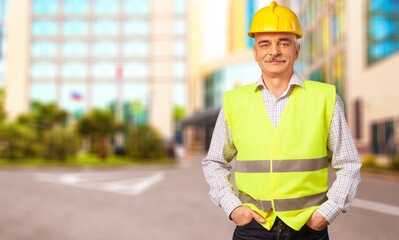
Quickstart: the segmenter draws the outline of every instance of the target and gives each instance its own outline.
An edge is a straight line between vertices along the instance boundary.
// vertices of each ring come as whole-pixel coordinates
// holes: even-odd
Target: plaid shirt
[[[360,181],[360,173],[361,161],[357,150],[348,128],[345,117],[343,103],[339,96],[337,95],[328,138],[328,150],[332,152],[332,167],[336,172],[336,179],[327,193],[328,200],[321,205],[316,211],[322,215],[330,223],[337,217],[340,212],[345,212],[354,198],[356,193],[357,187]],[[222,207],[225,213],[229,216],[233,210],[242,204],[236,195],[230,180],[231,171],[232,167],[230,163],[233,160],[237,153],[232,137],[231,132],[226,121],[223,109],[221,109],[215,127],[209,151],[206,157],[202,162],[204,174],[207,181],[210,186],[209,196],[214,203]],[[258,80],[256,89],[261,91],[267,112],[275,128],[277,126],[283,111],[288,102],[290,94],[295,87],[304,87],[304,83],[297,74],[293,74],[290,80],[287,90],[277,99],[265,86],[261,78]]]

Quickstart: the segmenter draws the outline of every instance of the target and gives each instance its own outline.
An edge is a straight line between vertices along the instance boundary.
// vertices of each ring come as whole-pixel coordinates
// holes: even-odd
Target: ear
[[[295,58],[296,60],[299,56],[300,50],[300,45],[298,42],[295,50]]]

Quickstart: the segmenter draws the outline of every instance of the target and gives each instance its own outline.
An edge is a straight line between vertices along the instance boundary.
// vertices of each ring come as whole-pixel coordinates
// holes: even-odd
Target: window
[[[395,142],[395,125],[393,121],[388,120],[388,121],[377,123],[372,124],[372,149],[373,153],[380,154],[386,154],[393,155],[397,153],[397,149],[396,147],[399,143]]]
[[[94,12],[98,14],[114,14],[118,12],[119,10],[119,1],[111,0],[94,0]]]
[[[36,79],[49,78],[55,78],[56,76],[56,66],[54,63],[50,62],[34,62],[31,66],[31,74],[32,78]]]
[[[148,25],[148,21],[140,20],[129,20],[125,22],[124,29],[124,34],[127,35],[147,35],[149,26]]]
[[[399,0],[382,0],[374,1],[368,0],[368,10],[367,43],[368,43],[367,48],[368,63],[371,64],[379,60],[387,57],[398,51],[399,51],[399,28],[398,30],[399,11],[397,7],[399,7]]]
[[[149,76],[149,69],[147,63],[135,62],[131,62],[126,64],[124,69],[125,77],[130,78],[138,77],[145,78]]]
[[[57,33],[57,26],[56,21],[48,20],[34,20],[32,26],[32,34],[35,36],[55,36]]]
[[[178,19],[180,20],[175,20],[174,24],[174,28],[173,30],[176,35],[185,35],[186,31],[185,26],[186,28],[186,22],[182,19]]]
[[[363,120],[362,116],[363,102],[361,99],[357,99],[354,103],[354,109],[355,115],[354,113],[355,121],[355,138],[357,139],[361,139],[362,137],[362,124]]]
[[[100,41],[102,42],[95,42],[93,46],[93,55],[96,56],[116,56],[118,53],[118,45],[114,42],[104,41]]]
[[[184,83],[175,83],[173,86],[173,105],[175,106],[188,107],[186,106],[187,102],[187,93],[186,84]]]
[[[344,56],[343,52],[338,52],[333,58],[330,66],[331,70],[330,72],[331,76],[330,83],[335,85],[336,86],[336,90],[338,94],[341,98],[345,99],[344,82],[344,72],[345,68],[344,63]]]
[[[37,57],[54,57],[57,53],[57,46],[56,42],[48,41],[35,41],[37,42],[33,42],[31,48],[31,52],[32,56]]]
[[[148,48],[148,43],[144,41],[130,41],[124,44],[123,52],[124,56],[141,56],[139,57],[147,56],[149,51]]]
[[[30,87],[30,99],[33,100],[39,101],[44,103],[55,102],[56,100],[56,85],[51,83],[32,83]]]
[[[49,0],[34,0],[32,4],[34,14],[43,14],[52,15],[57,14],[58,10],[58,5],[59,1]]]
[[[64,63],[62,67],[62,75],[64,79],[71,79],[82,78],[86,77],[87,73],[87,67],[85,63],[83,62],[66,62],[68,63]]]
[[[83,36],[88,34],[88,24],[86,21],[80,20],[66,20],[64,23],[63,31],[64,35],[69,36]]]
[[[115,77],[115,64],[108,62],[96,62],[98,63],[94,63],[92,69],[92,76],[99,79],[113,80]]]
[[[173,43],[173,54],[177,56],[182,56],[186,55],[186,45],[185,41],[181,40],[178,40]]]
[[[174,9],[175,13],[184,14],[186,11],[186,0],[174,0]]]
[[[181,78],[185,77],[186,71],[186,66],[184,62],[177,62],[173,64],[173,76],[180,78]]]
[[[123,85],[123,98],[124,102],[140,102],[143,106],[147,105],[149,90],[149,86],[145,83],[127,83]]]
[[[88,50],[87,43],[78,41],[69,41],[71,42],[66,42],[64,43],[62,48],[62,52],[65,57],[70,57],[75,56],[75,57],[79,56],[83,56],[87,55]]]
[[[65,15],[66,14],[77,14],[79,15],[88,13],[88,0],[64,0],[64,6],[63,6]]]
[[[148,100],[149,88],[147,84],[143,83],[128,83],[123,85],[123,90],[122,94],[123,100],[122,99],[123,105],[123,112],[124,120],[129,123],[139,124],[143,124],[148,122]]]
[[[3,0],[0,0],[0,21],[3,21],[4,20],[6,15],[7,1]]]
[[[100,108],[108,108],[112,106],[112,104],[115,104],[117,99],[117,89],[115,84],[109,83],[98,83],[92,86],[92,101],[93,107]]]
[[[117,35],[119,30],[118,29],[118,25],[116,21],[110,20],[99,20],[94,23],[94,28],[93,30],[95,35]]]
[[[125,0],[124,5],[124,9],[125,13],[131,14],[135,14],[139,13],[146,14],[149,12],[149,1],[137,0]]]

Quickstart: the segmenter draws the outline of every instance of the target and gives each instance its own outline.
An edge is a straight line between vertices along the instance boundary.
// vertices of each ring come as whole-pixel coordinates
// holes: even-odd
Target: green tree
[[[128,156],[138,159],[158,159],[162,158],[166,156],[166,151],[164,143],[160,133],[155,129],[149,125],[137,125],[130,130],[125,142],[125,148]]]
[[[2,122],[6,119],[6,115],[4,103],[4,99],[5,93],[3,89],[0,89],[0,122]]]
[[[39,155],[40,149],[40,144],[37,140],[37,133],[33,129],[28,126],[15,122],[5,123],[5,122],[0,125],[0,157],[7,159],[25,159],[35,157]]]
[[[57,126],[65,126],[68,118],[68,112],[64,110],[59,108],[55,103],[42,103],[34,100],[31,104],[31,111],[28,115],[32,118],[31,120],[33,123],[40,136],[44,132],[48,131]]]
[[[56,160],[64,162],[69,158],[76,156],[79,149],[79,138],[74,132],[67,128],[55,127],[44,136],[43,143],[42,158],[49,160]]]
[[[121,129],[121,124],[116,121],[112,113],[109,111],[97,109],[93,109],[93,110],[83,117],[77,121],[77,130],[80,135],[90,140],[91,151],[98,153],[99,157],[104,160],[108,154],[108,140],[112,135],[112,134]]]
[[[174,112],[173,110],[174,116],[174,122],[177,123],[181,121],[185,118],[186,114],[185,108],[182,106],[176,106],[178,105],[174,106]]]

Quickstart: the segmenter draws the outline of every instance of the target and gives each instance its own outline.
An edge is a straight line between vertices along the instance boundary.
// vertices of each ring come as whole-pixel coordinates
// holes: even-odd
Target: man
[[[297,40],[303,36],[298,18],[291,10],[272,1],[271,5],[261,9],[255,15],[252,20],[249,36],[254,38],[253,54],[261,70],[261,77],[257,83],[241,87],[225,93],[223,105],[217,121],[208,155],[203,161],[204,174],[210,186],[210,198],[219,205],[236,225],[233,240],[261,239],[329,239],[327,227],[337,216],[340,212],[345,212],[353,199],[360,180],[360,172],[361,162],[347,126],[342,102],[332,85],[310,81],[303,81],[294,71],[294,64],[300,52],[300,45]],[[327,156],[332,153],[331,165],[336,171],[336,179],[331,187],[328,186],[328,163]],[[238,194],[234,192],[230,179],[231,161],[236,157],[235,174],[235,181]]]

